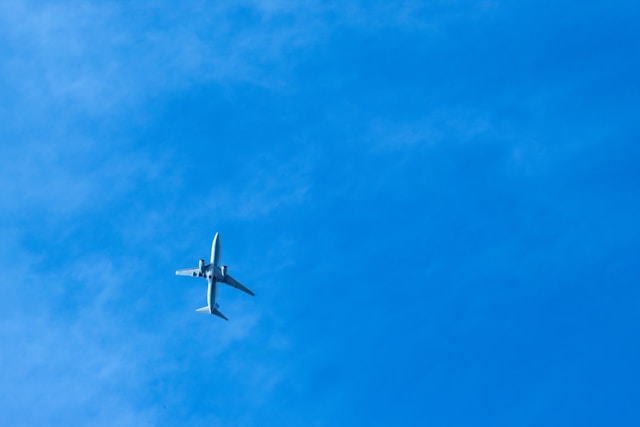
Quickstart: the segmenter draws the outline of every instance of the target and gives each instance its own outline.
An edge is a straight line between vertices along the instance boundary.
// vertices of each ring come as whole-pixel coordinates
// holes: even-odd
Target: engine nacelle
[[[221,273],[223,280],[226,275],[227,273],[227,266],[225,265],[224,264],[221,268]]]
[[[200,259],[199,262],[198,267],[200,275],[203,275],[204,273],[205,262],[204,259]]]

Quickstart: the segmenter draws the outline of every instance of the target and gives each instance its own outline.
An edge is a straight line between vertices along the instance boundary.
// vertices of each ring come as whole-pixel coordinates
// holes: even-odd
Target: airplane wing
[[[199,268],[188,268],[186,269],[181,269],[176,271],[176,275],[182,276],[201,277],[202,277],[202,275]]]
[[[223,280],[223,283],[240,290],[252,296],[255,296],[255,294],[239,282],[231,277],[230,275],[226,274]]]

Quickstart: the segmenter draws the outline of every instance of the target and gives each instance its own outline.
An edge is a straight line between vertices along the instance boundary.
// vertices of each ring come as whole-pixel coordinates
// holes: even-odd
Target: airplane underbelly
[[[217,267],[219,266],[221,251],[221,244],[220,240],[219,235],[220,234],[216,233],[213,240],[212,245],[211,257],[210,261],[213,267]]]
[[[215,280],[213,279],[209,279],[208,289],[207,296],[207,303],[210,311],[212,314],[216,301],[217,285]]]

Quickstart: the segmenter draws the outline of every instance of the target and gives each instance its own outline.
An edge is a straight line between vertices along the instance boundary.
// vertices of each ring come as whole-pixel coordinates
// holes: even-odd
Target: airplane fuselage
[[[217,286],[217,280],[221,275],[219,272],[220,268],[219,267],[221,252],[221,244],[219,236],[219,233],[216,233],[213,240],[212,245],[209,270],[207,277],[208,283],[207,302],[210,313],[213,314],[216,302]]]
[[[213,314],[213,308],[215,307],[217,290],[217,284],[215,278],[208,278],[207,302],[210,313]]]
[[[213,240],[212,245],[211,253],[210,262],[213,267],[219,267],[220,260],[221,254],[221,244],[219,236],[219,233],[216,233]]]

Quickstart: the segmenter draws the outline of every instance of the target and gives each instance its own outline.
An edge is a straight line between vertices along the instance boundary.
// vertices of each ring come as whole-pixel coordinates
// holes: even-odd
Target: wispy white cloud
[[[49,266],[36,275],[26,264],[9,266],[4,255],[0,260],[0,265],[12,273],[4,276],[0,289],[5,297],[2,305],[6,316],[0,322],[0,344],[11,351],[2,352],[0,359],[5,374],[0,388],[2,412],[0,420],[8,424],[19,418],[24,425],[37,422],[83,423],[91,420],[97,425],[138,423],[157,424],[159,415],[172,398],[154,401],[150,385],[165,377],[171,377],[184,370],[184,362],[164,355],[176,345],[173,341],[187,330],[191,331],[195,340],[188,346],[198,348],[197,358],[206,358],[208,364],[222,363],[226,351],[246,338],[260,319],[256,312],[239,313],[215,333],[215,345],[208,345],[211,319],[166,303],[174,294],[164,278],[150,280],[154,275],[140,272],[141,264],[146,271],[153,264],[125,257],[100,258],[90,254],[63,267]],[[143,327],[136,319],[162,309],[160,324],[153,327]],[[187,293],[182,292],[183,297],[196,296],[204,302],[204,288],[197,286]],[[34,259],[26,249],[17,247],[12,256],[16,259]],[[147,286],[135,285],[138,295],[132,294],[131,283],[145,280]],[[162,304],[158,304],[158,297],[163,298]],[[36,404],[39,411],[31,411]]]
[[[247,183],[245,188],[238,193],[231,193],[227,195],[226,211],[239,218],[252,219],[265,216],[279,208],[299,205],[307,199],[309,187],[309,179],[304,177],[300,171],[289,171],[282,174],[267,172],[268,168],[256,171],[255,177]]]
[[[436,25],[446,21],[450,7],[425,8],[423,2],[415,2],[336,5],[314,2],[301,4],[287,1],[247,1],[212,5],[201,2],[188,2],[165,9],[159,5],[126,3],[98,3],[79,0],[63,4],[12,2],[1,6],[2,34],[6,53],[0,73],[24,106],[30,106],[36,111],[46,105],[92,114],[123,113],[143,101],[159,94],[182,90],[196,83],[215,82],[223,85],[243,82],[276,89],[289,84],[289,74],[295,62],[295,53],[327,42],[335,31],[349,27],[375,29],[381,27],[421,28],[425,25]]]
[[[179,5],[169,10],[153,5],[137,5],[122,3],[97,4],[92,2],[77,1],[63,5],[16,2],[2,6],[2,34],[5,41],[5,59],[0,70],[6,83],[12,86],[24,105],[59,105],[90,113],[99,113],[125,111],[142,100],[160,93],[184,89],[195,83],[213,81],[223,83],[244,81],[260,85],[282,82],[276,71],[284,69],[286,52],[293,47],[307,44],[321,36],[308,21],[313,14],[296,15],[302,8],[261,2],[206,6],[198,2]],[[246,13],[247,21],[229,18]],[[277,18],[283,14],[290,18],[281,23]],[[277,68],[270,72],[265,68],[265,63]]]
[[[102,146],[100,141],[76,135],[58,135],[54,134],[46,136],[47,140],[23,141],[16,145],[9,145],[0,149],[3,158],[0,162],[0,197],[7,202],[2,215],[5,219],[25,210],[60,216],[68,215],[72,216],[89,212],[95,212],[137,190],[140,184],[155,180],[162,175],[165,188],[178,184],[179,180],[176,175],[174,182],[169,159],[160,157],[152,158],[150,153],[128,147],[124,145]]]
[[[93,419],[99,426],[130,421],[148,423],[154,420],[153,411],[140,407],[135,398],[141,391],[140,363],[145,359],[137,358],[133,341],[123,339],[118,332],[119,324],[102,307],[117,284],[117,279],[107,265],[98,269],[84,285],[82,305],[69,313],[66,307],[64,316],[55,311],[52,301],[59,302],[60,292],[75,292],[69,288],[70,278],[56,270],[36,273],[25,265],[14,264],[1,286],[3,294],[10,299],[3,304],[8,316],[0,320],[0,338],[3,348],[12,350],[2,352],[0,358],[4,367],[4,379],[0,387],[3,398],[0,418],[4,424],[14,424],[17,419],[24,425],[40,422],[80,423]],[[27,251],[15,255],[29,259]],[[90,294],[96,294],[99,298],[91,298]],[[6,266],[4,257],[0,262]],[[40,410],[32,411],[37,406]]]

